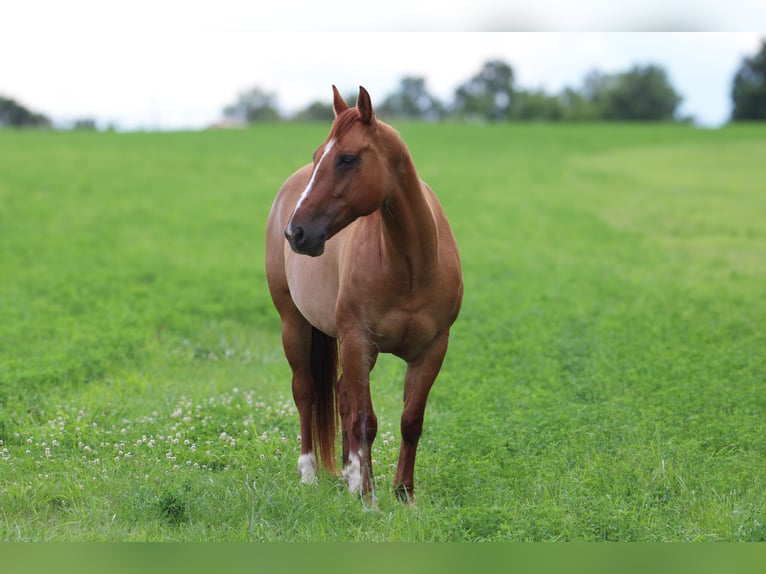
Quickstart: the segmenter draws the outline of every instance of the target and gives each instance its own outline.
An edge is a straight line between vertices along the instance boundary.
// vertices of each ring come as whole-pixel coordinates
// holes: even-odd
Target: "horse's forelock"
[[[331,132],[330,137],[336,139],[340,138],[347,132],[348,132],[355,123],[360,120],[360,114],[356,108],[349,108],[340,113],[335,119]]]

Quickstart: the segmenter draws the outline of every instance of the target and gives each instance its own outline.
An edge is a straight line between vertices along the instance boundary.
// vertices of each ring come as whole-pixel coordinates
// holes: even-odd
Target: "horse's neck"
[[[403,156],[398,185],[392,195],[386,202],[382,210],[383,231],[387,257],[394,264],[403,264],[410,275],[412,281],[429,278],[435,268],[438,249],[438,232],[436,219],[408,151],[403,146]]]

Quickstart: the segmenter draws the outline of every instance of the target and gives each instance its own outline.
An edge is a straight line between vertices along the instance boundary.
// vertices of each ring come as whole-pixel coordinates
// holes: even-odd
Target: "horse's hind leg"
[[[301,482],[306,483],[312,482],[316,476],[317,460],[314,450],[313,423],[314,386],[311,371],[310,355],[311,351],[311,326],[298,312],[282,315],[282,336],[285,355],[292,370],[292,392],[295,404],[299,414],[300,424],[301,452],[298,463],[298,468],[301,474]]]
[[[416,360],[409,363],[405,377],[404,398],[404,405],[401,420],[401,431],[402,439],[397,467],[393,485],[395,493],[405,502],[414,502],[414,470],[417,446],[422,432],[425,409],[428,395],[442,364],[447,349],[448,333],[444,334],[436,339],[422,356]]]

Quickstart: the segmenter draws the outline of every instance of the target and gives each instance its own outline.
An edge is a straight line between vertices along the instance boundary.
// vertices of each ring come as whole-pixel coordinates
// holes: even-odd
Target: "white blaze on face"
[[[343,470],[342,474],[348,485],[349,492],[352,494],[356,494],[360,491],[362,482],[360,458],[356,453],[351,453],[349,456],[349,460]]]
[[[298,462],[298,469],[301,474],[301,482],[305,484],[313,482],[316,476],[317,460],[313,452],[300,455]]]
[[[314,168],[312,175],[305,189],[300,196],[296,205],[294,211],[298,209],[308,196],[313,187],[316,176],[323,161],[335,144],[335,140],[333,137],[326,145],[322,155]]]

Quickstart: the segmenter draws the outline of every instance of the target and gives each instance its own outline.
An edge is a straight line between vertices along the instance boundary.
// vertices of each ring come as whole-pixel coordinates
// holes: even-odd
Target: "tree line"
[[[429,121],[449,120],[490,122],[513,121],[628,121],[632,120],[669,121],[679,120],[677,112],[681,97],[672,86],[664,70],[656,65],[636,66],[625,72],[614,74],[591,73],[585,79],[580,89],[567,88],[558,94],[548,94],[541,90],[526,90],[518,86],[512,66],[501,60],[491,60],[484,63],[479,71],[456,88],[451,102],[444,102],[430,92],[423,77],[409,76],[403,77],[395,90],[376,104],[376,113],[383,118]],[[246,123],[284,119],[294,119],[301,121],[325,121],[333,118],[330,102],[315,101],[291,118],[285,118],[280,114],[277,94],[256,87],[240,94],[235,102],[224,109],[224,115],[228,118]],[[356,97],[351,93],[347,100],[352,103]]]
[[[541,90],[528,90],[518,85],[512,66],[504,61],[495,59],[485,62],[479,70],[455,89],[451,101],[442,101],[429,90],[422,76],[404,76],[393,91],[376,104],[376,113],[384,118],[424,121],[441,121],[445,120],[493,122],[518,121],[654,121],[685,122],[693,119],[679,116],[679,108],[682,98],[672,85],[664,69],[654,64],[633,67],[621,72],[608,74],[595,71],[586,76],[579,87],[567,87],[554,95]],[[308,121],[330,121],[334,115],[329,101],[315,101],[288,118],[280,111],[277,94],[257,86],[239,94],[233,103],[225,107],[223,114],[230,121],[240,124],[285,120]],[[732,109],[730,121],[766,120],[766,40],[762,40],[758,53],[743,59],[733,78],[731,89]],[[17,101],[0,95],[0,127],[31,128],[51,128],[52,122],[46,115],[28,109]],[[74,122],[73,129],[96,129],[95,120],[85,119]],[[348,103],[355,102],[355,94],[348,94]]]
[[[376,113],[384,118],[426,121],[448,120],[493,122],[510,121],[651,121],[690,122],[694,119],[680,116],[679,108],[682,98],[672,85],[664,69],[654,64],[633,67],[623,72],[608,74],[594,71],[587,75],[579,88],[568,87],[556,94],[549,94],[542,90],[527,90],[518,85],[511,65],[501,60],[489,60],[483,64],[479,71],[456,88],[451,101],[443,102],[429,90],[423,77],[407,76],[402,78],[395,90],[376,104]],[[257,86],[240,94],[235,101],[224,109],[225,118],[243,123],[292,119],[299,121],[330,121],[334,115],[329,101],[314,101],[291,117],[285,117],[280,111],[277,94]],[[745,58],[737,71],[732,84],[732,121],[766,119],[766,39],[759,52],[751,58]],[[351,104],[356,96],[352,93],[345,99]]]

